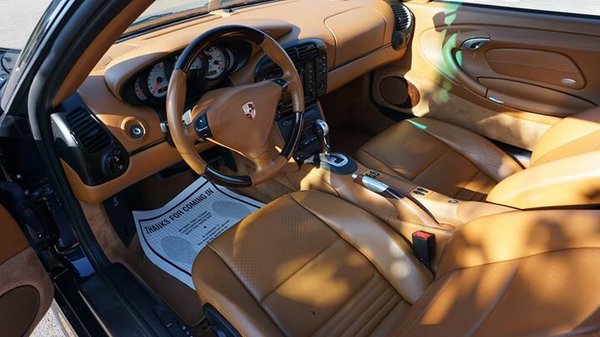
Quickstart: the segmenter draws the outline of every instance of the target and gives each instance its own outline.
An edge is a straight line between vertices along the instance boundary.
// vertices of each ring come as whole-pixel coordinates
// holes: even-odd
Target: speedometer
[[[228,66],[227,61],[227,57],[225,53],[221,48],[213,46],[209,48],[206,52],[207,57],[208,61],[208,67],[206,77],[207,79],[212,80],[219,78],[223,75]]]
[[[148,75],[147,82],[147,86],[149,91],[154,97],[159,98],[165,97],[167,93],[168,83],[165,68],[165,62],[160,62],[153,66]]]

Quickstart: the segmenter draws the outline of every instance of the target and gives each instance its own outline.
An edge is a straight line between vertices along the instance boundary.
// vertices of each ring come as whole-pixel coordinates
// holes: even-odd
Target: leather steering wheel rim
[[[257,185],[276,175],[290,159],[298,144],[303,127],[304,113],[304,96],[301,80],[293,63],[285,51],[275,40],[265,33],[252,27],[237,25],[230,25],[215,28],[202,34],[186,47],[176,62],[168,87],[166,111],[169,128],[175,146],[187,164],[197,173],[218,184],[237,188]],[[264,81],[252,84],[219,89],[207,92],[190,111],[192,123],[186,124],[182,122],[187,90],[187,76],[195,59],[216,42],[232,38],[245,40],[260,48],[283,71],[283,76],[275,80]],[[252,174],[239,176],[225,174],[211,167],[201,158],[194,145],[200,139],[205,139],[234,151],[249,159],[255,164],[256,168]],[[274,117],[281,95],[287,89],[291,98],[294,116],[292,130],[281,151],[275,155],[270,155],[274,149],[274,144],[269,144],[265,133],[269,133],[274,124]],[[236,129],[247,133],[247,144],[229,134]],[[259,96],[255,104],[253,99],[247,100],[255,95]]]

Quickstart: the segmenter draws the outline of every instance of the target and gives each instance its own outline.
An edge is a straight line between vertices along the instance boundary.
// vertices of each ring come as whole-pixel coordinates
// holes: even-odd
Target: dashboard
[[[74,82],[79,87],[71,99],[61,98],[62,103],[51,116],[58,150],[65,173],[77,198],[88,203],[98,203],[139,181],[181,161],[181,156],[169,141],[168,129],[165,125],[165,106],[170,74],[178,57],[188,44],[204,32],[223,25],[247,25],[262,30],[276,40],[286,49],[301,76],[307,109],[305,114],[306,126],[322,114],[318,102],[319,98],[385,64],[401,59],[406,51],[406,46],[393,45],[397,19],[388,1],[374,0],[295,0],[269,2],[241,7],[231,11],[217,11],[201,17],[168,26],[114,43],[93,67],[82,83]],[[206,92],[223,87],[243,85],[279,76],[281,72],[266,60],[264,52],[245,41],[230,39],[218,41],[196,60],[187,80],[187,106],[193,104]],[[289,133],[291,109],[285,97],[280,103],[275,121],[282,139]],[[297,160],[313,152],[314,138],[306,128]],[[196,145],[198,153],[210,149],[213,145],[207,141]]]
[[[252,47],[248,42],[241,40],[232,40],[218,43],[208,48],[203,55],[198,56],[193,62],[188,76],[187,95],[188,99],[199,97],[202,93],[220,86],[227,85],[227,77],[244,67],[250,58],[252,51]],[[169,80],[175,64],[181,51],[156,61],[130,78],[123,87],[121,95],[126,102],[135,105],[164,106],[167,93]]]

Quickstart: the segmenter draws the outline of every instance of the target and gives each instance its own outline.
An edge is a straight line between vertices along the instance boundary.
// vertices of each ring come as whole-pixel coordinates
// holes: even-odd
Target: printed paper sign
[[[166,272],[193,288],[191,273],[193,262],[196,256],[207,244],[264,204],[235,193],[223,187],[214,184],[203,178],[200,178],[164,206],[158,209],[147,211],[134,211],[133,215],[141,245],[144,252],[153,263]]]

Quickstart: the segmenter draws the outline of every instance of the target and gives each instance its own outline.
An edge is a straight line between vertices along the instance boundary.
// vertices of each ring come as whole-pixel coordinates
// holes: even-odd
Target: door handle
[[[470,38],[466,40],[460,45],[460,49],[463,50],[469,51],[473,51],[477,50],[486,45],[490,42],[490,38],[484,37],[473,37],[475,38]]]
[[[455,51],[457,44],[449,43],[445,43],[442,48],[442,54],[449,73],[449,77],[454,79],[459,82],[470,90],[480,95],[485,97],[487,93],[487,88],[474,79],[466,73],[460,66],[457,62],[454,51]],[[475,38],[470,38],[465,40],[461,46],[466,42]]]

